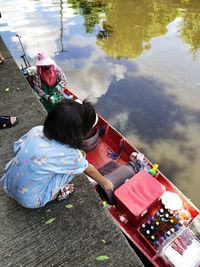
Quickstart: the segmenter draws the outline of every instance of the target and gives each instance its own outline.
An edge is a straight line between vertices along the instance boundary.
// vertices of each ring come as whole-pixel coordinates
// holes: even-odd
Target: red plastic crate
[[[143,218],[143,215],[147,214],[147,212],[161,196],[165,190],[165,187],[147,172],[145,171],[141,171],[130,179],[117,189],[114,193],[116,200],[118,209],[126,214],[129,220],[135,226],[140,223]]]

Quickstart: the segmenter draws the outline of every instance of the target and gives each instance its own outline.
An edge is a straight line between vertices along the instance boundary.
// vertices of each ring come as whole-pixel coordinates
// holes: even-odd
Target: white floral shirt
[[[50,140],[45,137],[43,133],[43,126],[38,126],[33,128],[26,134],[14,143],[14,157],[6,166],[5,173],[0,182],[5,192],[23,206],[29,208],[36,208],[44,206],[48,202],[52,200],[55,194],[59,192],[60,189],[71,181],[76,174],[83,173],[88,166],[88,161],[83,156],[80,150],[71,147],[60,143],[54,140]]]

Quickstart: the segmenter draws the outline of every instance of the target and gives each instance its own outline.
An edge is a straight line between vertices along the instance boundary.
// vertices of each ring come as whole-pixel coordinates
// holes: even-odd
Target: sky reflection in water
[[[200,65],[199,51],[200,47],[200,4],[199,0],[187,1],[169,1],[165,3],[153,0],[90,1],[33,1],[29,0],[23,1],[12,0],[8,1],[0,0],[2,16],[0,27],[1,34],[18,64],[22,62],[20,58],[22,52],[15,34],[20,34],[31,64],[34,64],[38,51],[46,50],[63,69],[68,77],[69,87],[82,99],[89,95],[96,101],[97,110],[115,127],[154,162],[159,162],[160,170],[168,177],[190,198],[200,207],[199,187],[200,133],[200,93],[199,89],[200,83],[199,73]]]

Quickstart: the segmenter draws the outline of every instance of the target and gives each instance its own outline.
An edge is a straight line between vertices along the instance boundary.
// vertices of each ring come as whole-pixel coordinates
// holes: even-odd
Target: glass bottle
[[[155,221],[154,226],[156,230],[157,228],[157,231],[160,227],[160,222],[159,221]]]
[[[160,219],[160,213],[161,212],[157,211],[154,216],[155,219]]]
[[[140,231],[143,233],[147,230],[146,227],[145,223],[144,225],[143,223],[140,227]]]
[[[163,217],[164,215],[164,209],[162,207],[159,211],[160,213],[160,217]]]
[[[167,212],[164,216],[166,222],[169,221],[169,214]]]

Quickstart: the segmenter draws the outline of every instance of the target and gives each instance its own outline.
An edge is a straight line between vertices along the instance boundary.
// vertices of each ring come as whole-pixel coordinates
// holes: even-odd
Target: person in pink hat
[[[46,52],[39,52],[38,55],[37,64],[36,62],[37,69],[36,74],[33,81],[35,91],[36,91],[41,98],[40,99],[40,100],[44,106],[48,113],[52,108],[57,101],[62,99],[63,91],[66,86],[67,81],[65,75],[59,66],[50,58]]]

